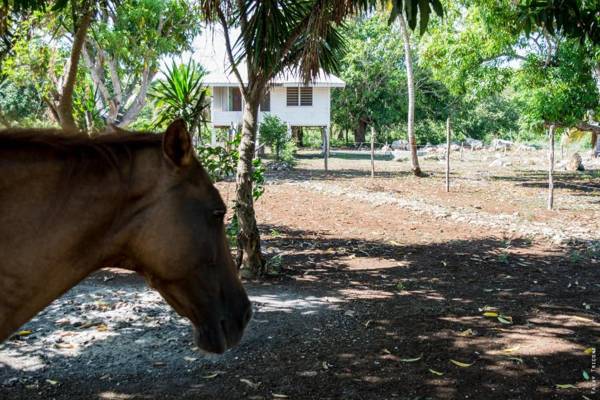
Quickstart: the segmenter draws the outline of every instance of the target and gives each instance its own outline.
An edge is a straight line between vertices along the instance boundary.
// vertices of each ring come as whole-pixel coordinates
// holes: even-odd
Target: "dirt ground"
[[[597,242],[600,217],[600,182],[595,171],[580,173],[558,172],[555,211],[545,211],[543,155],[513,155],[512,167],[491,169],[484,157],[453,161],[452,193],[444,193],[443,164],[436,160],[423,161],[426,178],[411,177],[407,163],[378,160],[376,179],[369,178],[369,161],[348,154],[331,157],[327,174],[322,171],[323,161],[312,153],[305,153],[294,170],[270,172],[265,193],[257,205],[257,216],[273,274],[261,282],[245,282],[256,311],[241,345],[222,356],[203,356],[193,348],[190,325],[176,314],[136,276],[116,270],[100,271],[79,285],[22,328],[27,331],[0,345],[0,398],[5,399],[517,399],[598,399],[600,390],[596,350],[600,344],[600,247]],[[235,196],[232,183],[219,183],[223,197],[229,201]],[[527,157],[540,158],[537,164],[521,163]]]

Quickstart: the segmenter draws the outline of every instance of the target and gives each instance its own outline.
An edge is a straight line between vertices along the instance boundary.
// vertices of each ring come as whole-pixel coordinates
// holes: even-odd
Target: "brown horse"
[[[190,137],[183,121],[174,121],[163,135],[143,134],[98,137],[94,139],[66,137],[55,132],[24,129],[0,132],[0,343],[46,306],[95,270],[108,266],[119,266],[140,272],[178,313],[190,319],[195,327],[195,339],[199,347],[208,352],[221,353],[238,343],[251,316],[251,305],[240,280],[229,250],[224,229],[225,204],[207,174],[194,155]]]

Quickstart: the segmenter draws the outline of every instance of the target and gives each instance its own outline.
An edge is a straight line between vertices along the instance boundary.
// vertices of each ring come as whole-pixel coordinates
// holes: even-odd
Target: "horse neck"
[[[132,151],[125,174],[120,174],[108,164],[106,172],[87,177],[81,175],[65,187],[64,176],[64,161],[44,155],[39,158],[28,153],[0,154],[0,252],[3,256],[0,260],[0,342],[50,303],[105,263],[118,258],[127,241],[128,216],[133,214],[153,184],[152,179],[158,175],[155,151],[147,150]],[[123,184],[123,179],[127,180],[127,188]]]

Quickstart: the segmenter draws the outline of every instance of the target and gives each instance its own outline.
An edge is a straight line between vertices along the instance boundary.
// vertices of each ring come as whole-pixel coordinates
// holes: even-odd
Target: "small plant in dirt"
[[[505,264],[509,264],[509,254],[505,251],[498,255],[498,262]]]
[[[280,274],[283,263],[283,259],[281,255],[279,254],[278,254],[271,257],[267,260],[266,266],[268,273],[273,274]]]
[[[573,250],[569,255],[569,259],[570,263],[575,264],[577,264],[583,261],[584,260],[584,256],[580,251],[576,250]]]
[[[281,119],[276,116],[268,114],[260,125],[259,132],[260,137],[264,143],[270,147],[276,161],[280,161],[282,151],[289,140],[287,126]]]
[[[282,237],[282,233],[275,229],[271,229],[270,233],[271,237],[276,238],[280,238]]]

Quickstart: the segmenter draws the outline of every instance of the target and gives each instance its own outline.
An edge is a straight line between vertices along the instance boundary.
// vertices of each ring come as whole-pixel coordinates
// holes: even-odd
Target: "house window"
[[[239,88],[235,87],[231,87],[229,88],[228,89],[228,98],[227,111],[242,111],[242,98],[241,93]]]
[[[299,104],[299,88],[297,87],[288,87],[287,90],[287,106],[298,106]]]
[[[313,106],[313,87],[287,87],[287,106]]]
[[[264,112],[266,111],[270,111],[271,110],[270,107],[271,102],[270,101],[270,93],[268,90],[264,95],[262,100],[260,104],[260,110]]]
[[[304,87],[300,88],[300,105],[303,106],[312,106],[313,104],[313,91],[312,87]]]

